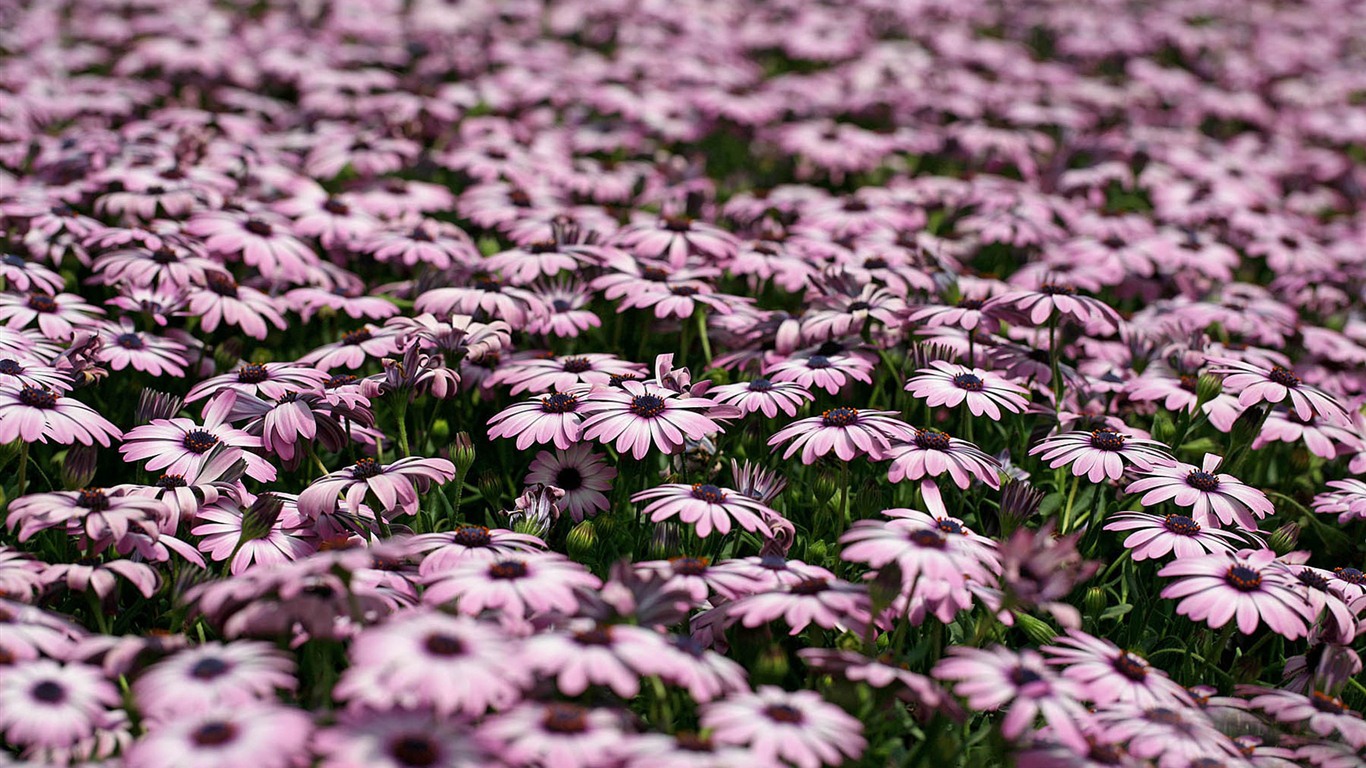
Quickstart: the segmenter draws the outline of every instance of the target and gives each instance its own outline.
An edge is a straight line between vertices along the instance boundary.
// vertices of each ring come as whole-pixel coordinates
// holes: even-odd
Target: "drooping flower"
[[[1181,599],[1176,612],[1196,621],[1204,621],[1216,629],[1235,619],[1240,632],[1250,635],[1263,623],[1274,632],[1292,640],[1306,636],[1312,617],[1308,600],[1294,589],[1295,579],[1284,565],[1276,561],[1274,552],[1267,550],[1244,550],[1238,553],[1217,553],[1175,560],[1164,567],[1157,575],[1179,579],[1162,590],[1161,597],[1169,599]]]

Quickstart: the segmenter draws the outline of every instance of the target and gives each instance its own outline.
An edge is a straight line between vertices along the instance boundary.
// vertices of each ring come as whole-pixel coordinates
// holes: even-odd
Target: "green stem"
[[[17,481],[17,496],[21,497],[25,494],[26,486],[26,479],[29,457],[29,443],[25,441],[20,444],[19,467]]]
[[[407,431],[406,418],[409,403],[406,392],[400,392],[398,401],[396,407],[396,411],[399,440],[399,448],[401,457],[406,457],[410,456],[410,451]]]
[[[1063,391],[1063,384],[1060,369],[1060,351],[1057,343],[1058,313],[1055,309],[1049,320],[1050,365],[1055,398],[1055,409],[1060,410],[1062,405]]]
[[[847,528],[850,522],[849,514],[850,504],[850,462],[842,462],[842,481],[843,489],[842,494],[840,524],[840,532],[841,536]]]
[[[708,368],[711,366],[713,358],[710,344],[705,310],[699,305],[694,315],[703,350],[705,362]]]
[[[1077,489],[1079,485],[1080,476],[1074,474],[1072,479],[1071,486],[1061,519],[1058,533],[1061,535],[1068,533],[1070,520]]]

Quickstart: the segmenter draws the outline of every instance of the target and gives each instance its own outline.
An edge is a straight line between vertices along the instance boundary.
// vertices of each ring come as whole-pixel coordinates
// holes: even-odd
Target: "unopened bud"
[[[670,522],[663,522],[655,525],[647,550],[650,559],[662,560],[677,555],[681,550],[681,536],[676,525]]]
[[[1036,489],[1027,480],[1013,479],[1002,484],[1001,493],[1001,512],[1003,532],[1008,533],[1035,516],[1045,495],[1043,491]]]
[[[267,537],[278,521],[283,507],[283,500],[274,494],[264,493],[256,498],[254,502],[247,508],[243,512],[241,535],[239,541],[239,547],[246,542]]]
[[[878,615],[886,608],[902,593],[902,570],[896,560],[892,560],[879,570],[876,575],[869,583],[869,596],[873,615]]]
[[[8,443],[0,444],[0,468],[6,467],[15,459],[20,455],[22,439]]]
[[[77,443],[72,445],[67,451],[61,467],[61,476],[64,487],[68,490],[76,490],[89,486],[95,475],[97,464],[98,447],[91,445],[89,446]]]
[[[774,643],[763,652],[756,661],[753,673],[757,681],[768,682],[777,682],[785,678],[790,670],[790,660],[786,651],[781,645]]]
[[[477,485],[482,499],[493,508],[501,511],[504,493],[504,487],[500,474],[492,470],[487,470],[480,473],[477,480]]]
[[[1301,534],[1302,528],[1298,523],[1292,521],[1281,525],[1272,532],[1268,538],[1268,544],[1278,556],[1283,556],[1295,550]]]
[[[817,506],[822,506],[828,503],[840,489],[839,483],[833,474],[829,472],[823,471],[818,473],[812,486]]]
[[[1202,405],[1211,401],[1223,393],[1223,378],[1212,374],[1203,374],[1198,378],[1196,386],[1197,404]]]
[[[1017,628],[1024,632],[1033,643],[1041,645],[1051,643],[1058,635],[1057,631],[1048,623],[1032,615],[1024,613],[1015,614]]]
[[[144,388],[141,393],[135,411],[135,424],[140,425],[149,424],[152,420],[174,418],[183,405],[183,399],[177,396],[155,390]]]
[[[566,545],[567,551],[571,558],[581,562],[589,560],[597,551],[598,540],[594,520],[584,520],[568,532],[566,539]]]
[[[1169,444],[1176,438],[1176,430],[1175,425],[1167,411],[1163,410],[1158,410],[1154,416],[1151,433],[1153,439],[1165,444]]]
[[[466,432],[462,431],[457,433],[450,447],[450,458],[457,470],[457,478],[463,478],[475,461],[476,453],[470,435]]]
[[[1098,618],[1108,606],[1108,597],[1104,588],[1094,586],[1089,588],[1085,591],[1084,600],[1084,606],[1088,616],[1094,618]]]
[[[231,370],[242,359],[243,345],[240,339],[234,337],[226,340],[214,348],[212,357],[218,370],[223,371]]]

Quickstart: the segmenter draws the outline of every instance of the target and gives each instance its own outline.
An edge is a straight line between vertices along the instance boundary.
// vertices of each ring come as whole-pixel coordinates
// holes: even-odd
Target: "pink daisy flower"
[[[805,404],[814,400],[814,395],[796,382],[774,382],[765,378],[758,378],[750,381],[719,386],[709,391],[710,396],[718,402],[735,406],[744,414],[762,412],[767,418],[774,418],[780,410],[789,417],[795,417],[798,410]]]
[[[124,761],[127,768],[179,768],[190,764],[200,768],[238,768],[247,764],[258,768],[290,768],[305,760],[307,744],[313,727],[311,718],[301,710],[266,704],[239,704],[177,718],[161,723],[132,745],[125,754]]]
[[[933,674],[937,679],[958,681],[954,692],[966,699],[969,707],[982,711],[1008,710],[1000,725],[1002,735],[1011,740],[1020,738],[1041,715],[1048,724],[1054,738],[1074,749],[1085,750],[1088,746],[1080,726],[1088,720],[1086,709],[1080,702],[1082,691],[1073,681],[1057,676],[1046,664],[1042,656],[1031,650],[1013,651],[997,645],[989,650],[955,645],[934,667]]]
[[[12,290],[29,291],[51,295],[59,293],[65,284],[65,280],[57,273],[40,264],[25,260],[21,255],[7,254],[0,255],[0,278],[3,278],[7,287]]]
[[[1193,702],[1188,692],[1138,655],[1120,648],[1109,642],[1074,629],[1042,649],[1053,664],[1063,667],[1063,676],[1081,685],[1086,700],[1102,705],[1117,701],[1129,701],[1144,706],[1188,706]]]
[[[291,234],[288,220],[264,211],[252,213],[240,211],[203,211],[190,219],[185,228],[186,233],[202,238],[207,250],[227,258],[238,259],[263,274],[275,276],[294,282],[307,281],[310,269],[318,263],[319,257],[309,246]]]
[[[255,702],[273,700],[276,690],[293,691],[297,686],[292,659],[267,643],[254,641],[238,641],[228,644],[213,642],[180,651],[150,667],[139,675],[133,685],[133,693],[142,714],[156,720],[168,720],[225,706],[247,705]]]
[[[26,328],[36,322],[40,331],[45,338],[57,341],[69,341],[78,329],[93,328],[96,324],[95,316],[104,315],[105,311],[84,301],[82,297],[75,294],[61,293],[54,295],[43,293],[31,293],[26,296],[9,293],[0,293],[0,322],[4,322],[8,327],[16,330]]]
[[[1153,440],[1132,437],[1107,426],[1090,432],[1074,431],[1049,437],[1029,451],[1029,455],[1042,454],[1042,458],[1054,469],[1071,463],[1071,472],[1076,477],[1086,476],[1092,483],[1098,483],[1105,479],[1118,480],[1122,477],[1126,463],[1133,464],[1145,470],[1174,461],[1165,445]]]
[[[321,757],[320,768],[464,768],[483,768],[494,763],[483,741],[458,722],[426,712],[389,711],[385,712],[357,711],[343,713],[336,726],[319,731],[314,737],[313,748]]]
[[[999,567],[989,549],[974,544],[961,536],[948,536],[918,520],[910,519],[858,520],[839,540],[842,547],[840,556],[845,562],[862,563],[878,570],[895,561],[900,570],[902,589],[913,597],[932,602],[944,601],[953,591],[963,592],[972,581],[978,584],[993,584]]]
[[[645,627],[626,625],[595,625],[591,623],[571,625],[571,631],[538,634],[525,641],[521,658],[529,670],[553,678],[559,691],[567,696],[580,696],[591,686],[608,687],[619,696],[629,699],[639,694],[641,678],[658,672],[661,657],[668,657],[671,649],[661,634]]]
[[[120,438],[124,433],[93,409],[77,400],[40,387],[26,385],[19,387],[0,385],[0,443],[10,443],[20,439],[29,442],[46,443],[50,441],[67,445],[78,442],[85,445],[97,443],[108,448],[112,438]]]
[[[1238,392],[1238,403],[1246,408],[1261,402],[1278,404],[1288,400],[1287,407],[1292,409],[1305,422],[1317,416],[1333,424],[1350,426],[1351,418],[1347,411],[1336,399],[1315,387],[1305,384],[1293,372],[1281,366],[1272,366],[1269,371],[1259,365],[1238,360],[1221,358],[1210,360],[1215,365],[1210,369],[1212,373],[1225,374],[1224,387],[1232,392]]]
[[[489,438],[516,438],[517,450],[525,450],[533,444],[553,443],[556,448],[563,450],[578,442],[583,432],[585,414],[589,412],[590,395],[597,395],[585,386],[569,392],[557,392],[516,404],[497,413],[489,421]]]
[[[87,488],[80,491],[61,491],[26,495],[10,501],[5,524],[12,530],[18,528],[18,542],[25,542],[39,531],[61,527],[66,534],[87,537],[91,542],[105,544],[123,539],[133,530],[155,535],[158,523],[168,513],[162,504],[155,500],[107,492],[103,489]]]
[[[788,692],[766,684],[752,693],[741,693],[704,705],[699,712],[702,727],[708,729],[718,744],[745,746],[761,761],[776,762],[781,760],[803,768],[837,765],[860,758],[867,745],[862,735],[862,723],[813,691]]]
[[[177,342],[147,333],[138,332],[130,319],[121,317],[118,323],[101,325],[99,333],[102,345],[97,352],[97,357],[116,372],[129,367],[156,376],[185,377],[185,368],[189,363],[186,357],[187,347]]]
[[[560,506],[579,522],[611,507],[605,492],[612,490],[612,481],[617,475],[617,470],[607,465],[605,457],[592,451],[588,444],[575,444],[566,449],[546,450],[539,451],[530,466],[524,481],[524,485],[539,484],[560,488],[566,494],[560,501]]]
[[[1265,688],[1254,686],[1241,686],[1237,692],[1248,700],[1250,706],[1265,713],[1279,723],[1287,725],[1298,725],[1322,737],[1341,739],[1356,749],[1366,748],[1366,719],[1346,705],[1342,700],[1319,690],[1314,690],[1308,695],[1291,691]]]
[[[219,393],[225,390],[234,390],[272,400],[278,399],[291,392],[313,391],[319,389],[328,378],[327,374],[309,366],[291,362],[274,363],[244,363],[232,371],[209,378],[195,385],[186,395],[185,402],[190,403]]]
[[[664,261],[674,268],[680,268],[696,258],[709,263],[724,263],[734,258],[739,248],[739,241],[735,236],[714,226],[686,216],[663,216],[654,222],[633,224],[619,231],[611,244],[631,251],[640,258]]]
[[[823,355],[819,349],[815,351],[795,353],[788,359],[765,368],[764,375],[775,382],[792,382],[804,389],[820,387],[832,395],[837,394],[852,381],[871,383],[871,372],[876,364],[863,355],[838,352]]]
[[[882,458],[891,459],[887,478],[895,484],[904,480],[920,480],[922,492],[928,509],[938,515],[947,515],[935,477],[948,474],[959,488],[967,490],[974,478],[993,488],[1000,488],[1001,464],[972,444],[937,430],[912,428],[912,438],[896,440]]]
[[[1201,526],[1200,522],[1186,515],[1168,514],[1164,516],[1141,512],[1121,512],[1111,516],[1103,530],[1120,531],[1132,531],[1123,542],[1135,561],[1162,558],[1172,555],[1179,559],[1197,557],[1212,553],[1232,553],[1247,543],[1234,533]]]
[[[491,529],[485,526],[465,523],[456,526],[453,530],[420,534],[405,541],[405,548],[412,553],[427,553],[420,563],[420,575],[425,576],[447,570],[459,561],[472,558],[488,560],[519,556],[528,553],[536,553],[545,550],[545,542],[538,537],[505,529]]]
[[[371,325],[367,325],[357,329],[343,333],[339,341],[320,346],[298,358],[298,363],[311,365],[322,371],[329,371],[334,368],[358,369],[368,360],[381,358],[399,353],[401,349],[399,332],[391,327],[381,328]]]
[[[512,385],[509,394],[555,392],[568,392],[582,386],[606,386],[615,377],[633,375],[642,376],[648,372],[644,365],[618,359],[615,355],[589,353],[569,356],[541,357],[512,361],[499,368],[490,379],[489,385]]]
[[[508,664],[509,656],[520,658],[520,650],[493,627],[464,616],[452,616],[438,612],[416,611],[398,615],[381,625],[362,631],[353,641],[349,652],[351,664],[335,687],[332,695],[358,709],[430,709],[444,717],[459,713],[478,718],[491,708],[499,711],[515,703],[531,680],[530,671],[524,664]]]
[[[617,764],[628,750],[632,740],[624,733],[621,717],[606,709],[590,709],[574,704],[555,702],[547,703],[525,702],[515,708],[488,720],[481,726],[480,733],[496,743],[493,752],[508,764],[552,768],[598,768]]]
[[[363,239],[355,245],[356,250],[370,254],[378,261],[383,263],[398,261],[411,268],[426,263],[438,269],[448,269],[453,266],[473,266],[481,260],[478,248],[465,232],[452,224],[428,218],[403,220],[384,230],[378,231]]]
[[[226,497],[199,510],[190,533],[201,538],[197,548],[216,562],[229,561],[229,573],[238,575],[254,567],[269,567],[302,559],[317,551],[314,534],[297,514],[283,514],[283,499],[267,492],[259,497],[243,492],[240,501]]]
[[[628,452],[637,460],[644,459],[652,444],[666,454],[676,453],[684,446],[687,439],[699,440],[723,430],[708,412],[719,405],[713,399],[684,395],[649,382],[628,381],[621,382],[621,387],[595,390],[592,399],[582,407],[584,412],[591,414],[582,424],[582,439],[614,444],[622,455]]]
[[[982,310],[991,315],[1017,316],[1036,327],[1044,326],[1053,317],[1072,320],[1084,326],[1097,325],[1113,331],[1121,327],[1123,321],[1114,309],[1095,298],[1079,295],[1075,287],[1060,283],[1043,283],[1038,290],[1020,290],[1008,292],[989,299]]]
[[[285,320],[270,297],[255,288],[241,285],[229,274],[215,270],[206,271],[204,279],[205,287],[192,290],[188,296],[187,311],[200,318],[200,327],[210,334],[223,324],[240,328],[242,332],[255,339],[265,339],[269,332],[268,323],[279,329],[287,328]]]
[[[929,368],[919,370],[906,384],[905,389],[917,398],[923,398],[928,406],[935,407],[943,406],[955,407],[965,402],[970,412],[975,416],[986,415],[994,421],[1000,421],[1002,409],[1011,413],[1022,413],[1028,405],[1028,391],[980,368],[971,368],[942,361],[932,361]]]
[[[309,517],[331,513],[337,508],[340,496],[344,496],[347,509],[355,510],[368,500],[372,500],[383,515],[416,514],[420,503],[420,494],[425,493],[432,484],[443,484],[455,478],[455,467],[449,460],[438,458],[405,457],[384,466],[369,458],[360,459],[351,467],[336,471],[315,480],[300,494],[298,503],[300,512]]]
[[[578,282],[570,280],[558,280],[549,284],[537,284],[534,288],[535,293],[547,309],[547,314],[530,322],[526,328],[527,332],[533,334],[547,334],[562,338],[574,338],[592,328],[600,327],[602,322],[598,315],[588,307],[594,295]]]
[[[1267,550],[1244,550],[1238,553],[1217,553],[1175,560],[1164,567],[1157,575],[1179,579],[1162,590],[1161,597],[1169,599],[1181,599],[1176,612],[1195,621],[1204,621],[1217,630],[1235,618],[1240,632],[1250,636],[1262,622],[1274,632],[1292,640],[1305,636],[1313,619],[1307,599],[1296,590],[1294,577],[1284,565],[1276,561],[1274,552]]]
[[[914,439],[915,429],[895,418],[900,413],[893,411],[862,410],[846,407],[838,407],[823,412],[821,416],[811,417],[793,422],[769,438],[768,443],[776,451],[779,445],[791,441],[781,457],[786,459],[801,450],[802,464],[810,464],[833,450],[840,460],[849,461],[860,455],[866,455],[876,461],[885,457],[895,439]]]
[[[602,582],[580,565],[559,554],[546,552],[488,559],[466,558],[455,562],[447,569],[432,572],[423,579],[427,586],[423,596],[424,603],[439,605],[454,601],[459,613],[476,616],[487,610],[496,611],[513,620],[519,620],[535,614],[553,611],[573,613],[578,605],[576,588],[596,589]]]
[[[164,470],[168,474],[190,476],[200,472],[208,460],[210,451],[221,445],[226,447],[231,455],[246,462],[246,474],[261,482],[274,481],[277,469],[263,458],[248,450],[262,447],[261,439],[233,426],[227,421],[236,397],[232,392],[213,398],[204,412],[204,424],[198,424],[188,418],[155,419],[151,423],[134,428],[127,433],[119,450],[125,461],[132,462],[150,459],[145,466],[149,471]]]
[[[1274,507],[1265,494],[1228,475],[1216,473],[1223,457],[1206,453],[1199,468],[1180,462],[1148,468],[1144,476],[1127,487],[1124,493],[1143,493],[1140,503],[1146,507],[1164,501],[1171,501],[1178,506],[1191,508],[1193,519],[1205,526],[1229,525],[1235,522],[1245,530],[1257,531],[1257,520],[1274,513]]]
[[[17,351],[5,351],[0,354],[0,382],[0,386],[9,387],[18,390],[26,386],[49,390],[58,394],[65,394],[73,389],[74,385],[70,375],[50,365],[45,364]]]
[[[0,676],[0,732],[10,744],[41,750],[66,748],[92,736],[97,729],[111,726],[116,722],[113,710],[121,701],[118,691],[104,676],[98,667],[74,663],[64,665],[50,659],[35,659],[7,666]]]
[[[632,502],[653,500],[640,514],[649,516],[652,521],[658,523],[676,516],[683,522],[692,526],[699,538],[707,538],[713,530],[722,535],[729,534],[733,521],[746,531],[757,531],[767,538],[772,534],[766,520],[777,515],[774,511],[758,501],[736,491],[707,484],[692,485],[672,483],[637,493],[630,498]]]
[[[790,629],[790,634],[796,636],[813,624],[822,628],[861,634],[871,621],[867,591],[865,586],[823,576],[816,576],[775,589],[756,593],[725,604],[716,609],[724,613],[727,623],[738,622],[749,628],[759,627],[781,619]]]

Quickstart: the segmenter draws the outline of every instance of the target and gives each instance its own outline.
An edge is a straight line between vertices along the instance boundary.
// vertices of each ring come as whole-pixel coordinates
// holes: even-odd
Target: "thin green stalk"
[[[25,440],[20,446],[18,477],[17,478],[17,497],[21,497],[25,494],[26,486],[26,479],[29,457],[29,443]]]
[[[1079,486],[1080,476],[1074,474],[1072,479],[1071,486],[1061,519],[1058,534],[1066,534],[1069,530],[1069,524],[1078,486]]]
[[[700,304],[694,314],[698,332],[703,350],[705,362],[708,368],[711,366],[713,358],[709,337],[708,329],[705,311]]]
[[[406,418],[409,403],[407,393],[405,392],[400,392],[398,402],[395,409],[396,411],[399,439],[399,448],[401,456],[405,458],[411,455],[410,451],[407,431]]]

